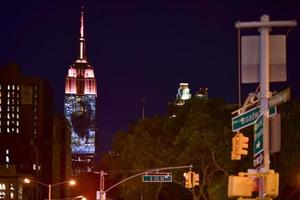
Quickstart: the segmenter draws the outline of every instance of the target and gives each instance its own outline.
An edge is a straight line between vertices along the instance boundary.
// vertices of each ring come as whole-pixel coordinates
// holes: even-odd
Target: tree
[[[225,184],[228,173],[233,168],[234,164],[230,162],[231,136],[230,112],[235,108],[220,100],[206,100],[192,99],[183,106],[179,107],[176,113],[176,117],[158,117],[158,116],[139,121],[132,125],[127,132],[118,132],[113,142],[113,150],[121,154],[118,158],[111,161],[110,168],[113,172],[122,169],[131,170],[135,172],[158,167],[186,165],[192,163],[195,167],[193,168],[201,174],[201,183],[199,188],[195,188],[192,192],[194,199],[208,199],[219,191],[220,186]],[[167,188],[160,184],[141,183],[141,180],[136,180],[123,185],[122,189],[122,197],[125,199],[136,199],[142,194],[144,199],[159,199],[161,190]],[[187,192],[183,187],[183,170],[172,172],[176,184],[181,186],[181,193]],[[117,176],[121,179],[120,175],[114,174],[115,179]],[[122,177],[130,175],[127,174]]]
[[[205,200],[220,200],[227,199],[227,185],[228,175],[235,174],[239,172],[245,171],[249,168],[253,168],[253,154],[251,150],[251,141],[248,156],[239,161],[233,161],[230,159],[231,145],[231,139],[233,135],[231,128],[231,112],[238,107],[228,104],[221,100],[212,99],[206,100],[193,99],[188,101],[182,106],[178,107],[175,113],[176,117],[165,116],[161,117],[158,116],[138,121],[131,125],[128,131],[121,131],[117,133],[112,146],[112,151],[117,153],[117,157],[106,156],[103,161],[111,172],[111,179],[120,180],[133,174],[150,169],[169,166],[175,166],[193,164],[193,170],[200,174],[200,185],[194,188],[190,191],[184,188],[183,181],[183,176],[184,170],[177,170],[172,172],[174,183],[170,184],[148,183],[144,183],[138,178],[123,185],[118,190],[120,199],[141,199],[141,195],[144,200],[161,199],[175,199],[180,196],[182,199]],[[279,110],[282,114],[282,150],[278,153],[272,155],[272,167],[280,173],[281,199],[291,199],[300,194],[297,186],[299,183],[296,175],[300,174],[300,148],[299,144],[300,140],[300,103],[296,100],[282,106]],[[253,136],[253,126],[243,129],[243,133],[251,139]]]
[[[278,107],[281,114],[281,151],[277,153],[272,155],[271,165],[274,169],[279,172],[280,176],[280,192],[279,199],[284,199],[286,200],[298,198],[300,197],[300,193],[299,189],[300,185],[300,145],[299,147],[300,139],[300,102],[297,100],[293,100],[289,102]]]

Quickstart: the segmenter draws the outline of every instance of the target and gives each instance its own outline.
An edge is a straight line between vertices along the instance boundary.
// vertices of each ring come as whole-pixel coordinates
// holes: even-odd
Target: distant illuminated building
[[[21,68],[16,65],[8,65],[0,69],[0,199],[22,200],[37,199],[45,199],[48,193],[48,189],[38,184],[25,185],[22,180],[25,176],[37,181],[45,183],[55,183],[64,180],[70,176],[70,164],[71,156],[68,150],[70,143],[68,140],[70,134],[66,121],[63,116],[59,118],[54,114],[53,105],[53,92],[48,82],[37,77],[30,77],[22,75]],[[57,199],[66,197],[68,193],[66,187],[55,187],[52,192],[52,197]]]
[[[81,14],[80,39],[79,40],[79,56],[73,65],[69,66],[65,84],[65,96],[64,109],[65,115],[71,125],[71,141],[72,163],[72,167],[73,175],[77,175],[82,172],[91,172],[93,169],[93,164],[95,157],[95,135],[96,129],[95,124],[96,102],[97,93],[96,82],[93,68],[87,61],[84,31],[84,13],[82,9]]]
[[[195,97],[201,99],[208,99],[208,88],[204,87],[200,87],[198,91],[196,93]]]
[[[176,96],[176,104],[178,105],[182,105],[185,103],[183,102],[191,98],[190,90],[188,86],[190,85],[187,83],[180,83],[180,88],[179,86],[178,92]]]
[[[185,104],[186,101],[193,98],[194,99],[208,100],[208,88],[204,87],[200,87],[196,94],[192,96],[191,92],[190,94],[189,84],[187,83],[180,83],[177,94],[176,93],[176,98],[175,102],[169,102],[168,107],[168,113],[171,118],[176,117],[177,113],[181,106]]]

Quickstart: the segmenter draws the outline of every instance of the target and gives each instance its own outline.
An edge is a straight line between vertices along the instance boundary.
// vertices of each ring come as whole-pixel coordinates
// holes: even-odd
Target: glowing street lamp
[[[87,200],[84,196],[80,195],[81,196],[77,196],[71,199],[72,200],[78,199],[81,198],[81,200]]]
[[[52,187],[54,187],[62,184],[69,183],[69,185],[73,186],[74,185],[77,183],[73,180],[65,181],[53,184],[47,184],[36,180],[32,180],[28,178],[24,178],[24,183],[29,184],[31,182],[37,183],[44,186],[48,187],[48,200],[51,200]]]

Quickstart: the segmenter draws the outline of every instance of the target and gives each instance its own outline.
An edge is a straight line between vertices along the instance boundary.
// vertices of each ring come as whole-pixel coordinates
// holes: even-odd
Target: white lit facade
[[[188,86],[190,85],[187,83],[180,83],[176,97],[176,104],[179,105],[183,105],[185,101],[191,98],[190,90]]]

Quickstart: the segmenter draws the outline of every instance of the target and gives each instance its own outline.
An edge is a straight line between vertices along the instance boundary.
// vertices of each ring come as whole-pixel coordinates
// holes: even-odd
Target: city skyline
[[[145,117],[166,113],[167,103],[175,99],[179,82],[187,82],[193,94],[201,87],[208,87],[210,98],[221,98],[230,103],[238,103],[237,90],[237,32],[234,26],[235,21],[258,21],[261,15],[266,14],[270,15],[271,20],[290,20],[295,19],[299,22],[299,4],[295,1],[271,1],[256,1],[239,3],[235,2],[201,2],[191,1],[183,3],[167,3],[161,2],[141,3],[110,3],[94,1],[83,2],[86,9],[87,21],[86,35],[88,43],[87,48],[88,58],[95,67],[99,97],[97,101],[97,124],[100,140],[101,149],[107,150],[115,131],[127,128],[128,124],[141,118],[142,112],[142,98],[145,98]],[[56,1],[46,2],[39,2],[30,1],[17,4],[5,2],[3,8],[4,12],[0,15],[3,20],[5,30],[0,33],[4,41],[0,53],[0,66],[14,62],[20,65],[25,74],[35,76],[40,76],[50,81],[55,93],[55,101],[57,110],[63,114],[64,88],[64,79],[69,65],[77,58],[78,24],[79,12],[83,1],[65,2]],[[299,25],[290,31],[287,40],[287,83],[272,84],[281,88],[292,86],[292,98],[299,98],[300,84],[297,72],[297,48],[300,40]],[[248,86],[242,86],[243,96],[256,89],[256,84]],[[256,30],[250,34],[259,34]],[[285,29],[279,33],[289,32]],[[248,33],[242,30],[242,34]]]

